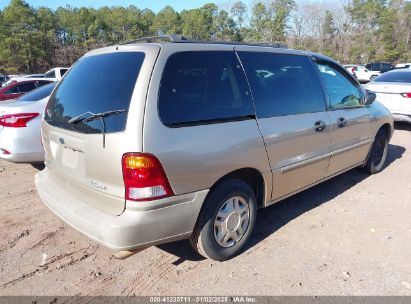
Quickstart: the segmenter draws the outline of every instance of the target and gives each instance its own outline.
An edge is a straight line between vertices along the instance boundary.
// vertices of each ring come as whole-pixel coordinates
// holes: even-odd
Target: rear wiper
[[[86,112],[79,115],[69,120],[68,123],[73,124],[83,121],[87,122],[100,118],[105,118],[105,117],[121,113],[126,112],[126,110],[125,109],[121,109],[119,110],[115,110],[98,113]],[[86,116],[88,114],[91,116]]]
[[[120,110],[115,110],[98,113],[93,113],[89,111],[86,112],[72,118],[68,121],[68,123],[73,124],[75,124],[82,121],[87,122],[89,122],[97,119],[101,119],[103,126],[103,133],[102,131],[103,137],[103,148],[105,148],[105,144],[106,124],[104,118],[108,117],[109,116],[127,112],[127,110],[123,109],[118,109]],[[90,115],[88,116],[85,115]]]

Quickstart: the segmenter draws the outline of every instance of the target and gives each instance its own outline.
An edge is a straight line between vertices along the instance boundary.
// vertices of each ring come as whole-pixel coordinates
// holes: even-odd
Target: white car
[[[396,64],[395,67],[395,69],[411,69],[411,63],[399,63],[401,64]]]
[[[70,68],[62,67],[57,67],[48,71],[43,75],[44,74],[39,74],[23,75],[15,77],[10,77],[10,78],[3,86],[9,85],[10,84],[14,82],[18,82],[26,80],[29,78],[32,80],[45,80],[56,81],[60,81],[64,75],[69,69]]]
[[[56,80],[54,81],[60,81],[64,75],[69,69],[70,68],[64,67],[56,67],[46,72],[44,75],[45,78],[54,79]]]
[[[44,161],[44,152],[41,140],[41,133],[40,128],[42,116],[49,97],[56,84],[57,83],[50,83],[28,93],[14,100],[6,101],[0,103],[0,158],[13,162],[28,162],[32,163]]]
[[[358,81],[362,83],[371,81],[372,80],[382,74],[378,71],[371,71],[364,67],[365,66],[357,65],[345,65],[345,68],[358,79]]]
[[[376,100],[380,102],[392,112],[395,121],[401,121],[411,123],[411,69],[400,69],[398,70],[393,70],[385,73],[375,79],[364,86],[367,89],[376,93]]]

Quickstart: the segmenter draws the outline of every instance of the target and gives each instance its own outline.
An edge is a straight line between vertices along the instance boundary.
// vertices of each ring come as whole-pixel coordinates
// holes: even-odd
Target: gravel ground
[[[389,158],[385,170],[380,174],[369,176],[357,170],[353,170],[265,209],[259,211],[256,231],[247,251],[235,259],[222,263],[205,260],[192,251],[188,241],[183,241],[150,248],[125,260],[115,260],[110,251],[90,241],[56,217],[39,201],[33,182],[33,177],[38,170],[27,164],[12,164],[0,160],[0,295],[242,295],[411,295],[411,183],[410,179],[411,157],[411,128],[403,125],[397,129],[389,147]]]

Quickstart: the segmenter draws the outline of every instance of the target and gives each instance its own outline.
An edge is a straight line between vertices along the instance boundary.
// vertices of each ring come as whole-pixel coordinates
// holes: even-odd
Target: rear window
[[[407,83],[411,83],[411,70],[410,72],[406,71],[392,71],[383,74],[377,77],[372,81],[377,82],[390,82]]]
[[[56,84],[57,83],[52,83],[43,86],[24,95],[18,98],[18,100],[25,101],[37,101],[46,97],[50,95],[52,91]]]
[[[20,85],[18,85],[18,88],[21,94],[22,93],[29,92],[35,89],[36,89],[36,85],[35,82],[26,82],[28,83],[24,83]]]
[[[118,110],[126,111],[114,115],[106,116],[104,120],[106,127],[106,133],[119,132],[124,131],[126,125],[127,115],[131,98],[137,78],[145,56],[143,52],[118,52],[84,57],[77,62],[58,85],[51,96],[46,108],[45,119],[48,123],[54,126],[82,133],[95,134],[103,132],[103,124],[101,119],[93,120],[88,122],[84,121],[79,121],[75,123],[69,123],[70,119],[77,117],[83,113],[85,117],[95,114]]]
[[[158,105],[160,118],[164,124],[170,127],[223,122],[233,120],[249,119],[255,113],[244,73],[234,51],[198,51],[196,52],[182,52],[174,54],[168,59],[163,75],[160,88]]]
[[[55,78],[56,77],[55,72],[55,70],[51,71],[47,73],[46,73],[44,77],[47,78]]]

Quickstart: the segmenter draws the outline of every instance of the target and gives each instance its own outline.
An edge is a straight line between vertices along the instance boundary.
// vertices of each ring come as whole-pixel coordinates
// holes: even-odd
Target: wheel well
[[[264,181],[262,174],[258,170],[251,168],[245,168],[239,169],[234,171],[227,174],[221,178],[216,182],[214,184],[211,188],[211,191],[215,187],[220,183],[229,179],[237,179],[242,181],[246,183],[250,186],[253,191],[256,198],[258,207],[262,207],[264,204],[264,196],[265,192]]]
[[[386,123],[384,124],[380,127],[378,131],[382,130],[386,130],[388,137],[389,140],[391,137],[391,128],[390,124]]]

